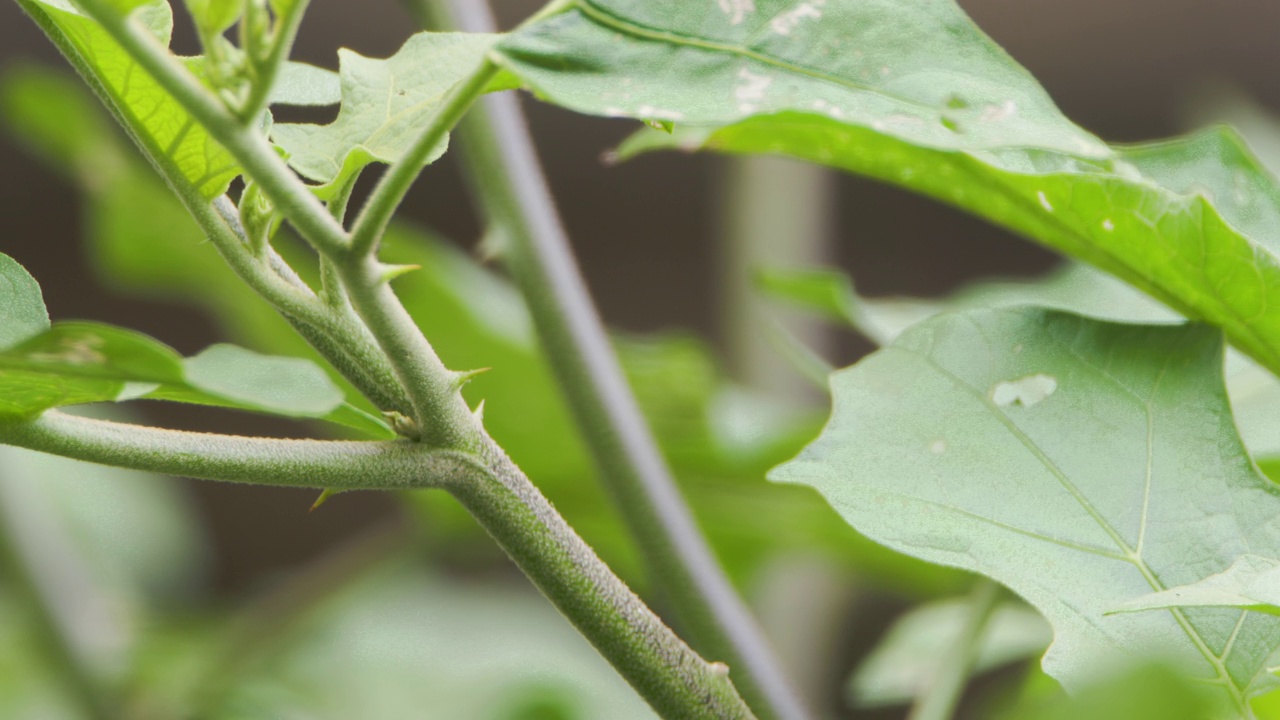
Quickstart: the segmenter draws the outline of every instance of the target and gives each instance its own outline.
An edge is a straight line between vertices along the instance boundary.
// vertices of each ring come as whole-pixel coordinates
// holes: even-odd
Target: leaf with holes
[[[952,0],[724,0],[696,3],[643,0],[583,0],[571,10],[520,30],[500,45],[501,61],[541,97],[584,113],[675,120],[675,134],[643,130],[620,150],[622,156],[657,148],[789,155],[897,184],[958,206],[1118,276],[1187,315],[1223,327],[1232,343],[1274,371],[1280,371],[1280,305],[1270,295],[1280,282],[1280,189],[1233,132],[1217,128],[1181,141],[1111,148],[1063,117],[1036,81],[974,26]]]
[[[393,163],[410,147],[444,101],[449,90],[477,67],[497,38],[493,35],[454,33],[420,33],[410,38],[395,55],[385,60],[368,58],[346,49],[339,52],[342,102],[337,119],[328,125],[286,123],[274,125],[271,138],[289,154],[289,164],[307,178],[326,184],[349,177],[371,162]],[[447,149],[444,141],[431,154],[432,161]]]
[[[835,410],[821,437],[794,460],[772,471],[772,479],[816,487],[851,525],[874,540],[916,557],[989,575],[1021,594],[1044,614],[1056,630],[1054,643],[1044,659],[1045,670],[1073,688],[1132,654],[1165,656],[1218,688],[1224,704],[1243,716],[1247,697],[1275,685],[1267,660],[1280,644],[1280,618],[1232,609],[1204,608],[1118,615],[1107,614],[1127,602],[1222,571],[1246,553],[1280,553],[1280,490],[1257,472],[1235,431],[1222,380],[1221,334],[1200,325],[1154,326],[1113,324],[1050,310],[1022,308],[953,313],[926,320],[859,364],[831,376]]]
[[[102,100],[131,132],[148,153],[162,162],[169,163],[205,198],[213,198],[225,192],[231,180],[239,174],[238,167],[227,152],[113,40],[97,22],[79,12],[72,4],[53,0],[18,0],[19,5],[34,19],[69,60],[86,78]],[[168,46],[173,24],[171,8],[164,0],[131,1],[120,6],[122,10],[132,10],[162,44]]]

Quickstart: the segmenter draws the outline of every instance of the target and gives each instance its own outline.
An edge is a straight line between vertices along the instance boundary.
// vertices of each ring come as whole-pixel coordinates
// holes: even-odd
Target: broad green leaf
[[[1229,607],[1280,615],[1280,559],[1248,554],[1240,557],[1225,570],[1196,582],[1171,588],[1134,599],[1116,607],[1111,611],[1118,613],[1168,609],[1182,607]]]
[[[383,421],[346,403],[343,392],[316,363],[304,358],[264,355],[234,345],[217,344],[183,361],[184,384],[163,386],[138,397],[142,398],[211,405],[298,418],[318,418],[348,426],[368,434],[389,439],[395,436]]]
[[[9,256],[0,252],[0,350],[14,346],[49,329],[50,323],[39,285],[25,269]]]
[[[35,20],[69,60],[86,78],[102,100],[130,131],[137,141],[162,162],[169,163],[207,199],[222,194],[239,171],[229,154],[174,100],[94,21],[63,0],[18,0],[19,5]],[[122,10],[137,8],[138,16],[164,45],[168,45],[172,27],[172,15],[169,5],[162,0],[123,0]]]
[[[343,394],[315,364],[306,359],[264,355],[233,345],[217,344],[184,361],[185,380],[193,387],[236,402],[240,405],[278,414],[301,416],[320,416],[330,412],[343,402]]]
[[[863,661],[848,682],[847,695],[859,707],[874,707],[909,703],[934,684],[949,656],[949,650],[959,641],[969,614],[967,601],[961,599],[948,599],[918,606],[897,620],[888,630],[873,652]],[[1006,602],[997,607],[988,621],[972,671],[975,675],[1042,653],[1052,640],[1052,631],[1038,613],[1017,602]]]
[[[775,271],[770,274],[785,281],[785,288],[776,282],[764,285],[764,291],[780,299],[797,303],[856,329],[885,344],[914,324],[942,312],[1035,304],[1108,320],[1149,323],[1175,322],[1179,315],[1130,286],[1089,266],[1069,262],[1038,279],[985,279],[966,285],[951,295],[936,299],[906,298],[862,298],[853,293],[851,284],[840,274],[832,270]],[[1234,349],[1228,349],[1225,367],[1226,384],[1236,422],[1246,447],[1269,476],[1280,479],[1280,412],[1280,379]],[[842,316],[845,307],[857,309],[857,315]]]
[[[410,38],[393,57],[383,60],[367,58],[347,49],[339,52],[342,102],[337,119],[327,126],[283,123],[272,127],[272,139],[289,154],[289,164],[305,177],[326,184],[360,169],[370,162],[392,163],[401,157],[439,108],[451,88],[477,68],[497,38],[492,35],[457,33],[420,33]],[[445,141],[432,152],[432,161],[445,152]],[[359,149],[363,157],[356,163],[349,162],[351,154]]]
[[[785,154],[894,183],[958,206],[1118,276],[1186,315],[1223,327],[1232,343],[1273,370],[1280,370],[1280,305],[1270,295],[1280,283],[1280,189],[1233,132],[1219,128],[1177,141],[1111,149],[1063,118],[1034,79],[980,32],[951,0],[830,0],[824,3],[769,0],[696,4],[634,0],[584,0],[571,10],[520,30],[499,47],[504,64],[544,99],[587,113],[676,120],[676,133],[643,131],[621,154],[656,148]]]
[[[297,106],[325,106],[339,103],[341,99],[341,80],[338,74],[326,69],[300,62],[286,62],[282,66],[271,90],[270,103]]]
[[[55,324],[48,330],[0,352],[0,420],[33,417],[50,408],[66,405],[118,400],[125,394],[129,383],[182,383],[181,358],[169,348],[134,332],[95,323],[64,322]]]
[[[500,59],[538,95],[581,112],[672,121],[679,126],[719,127],[764,114],[800,111],[850,126],[881,126],[886,136],[928,147],[952,150],[1032,147],[1107,158],[1107,146],[1063,118],[1042,88],[948,0],[835,0],[797,3],[790,0],[729,0],[693,4],[676,0],[582,0],[573,9],[522,29],[500,44]]]
[[[1201,325],[1151,326],[1112,324],[1054,311],[1020,308],[945,314],[919,324],[861,363],[833,375],[834,413],[820,439],[770,475],[777,481],[807,484],[818,489],[851,525],[881,543],[912,556],[988,575],[1012,588],[1035,606],[1055,628],[1055,642],[1043,660],[1046,671],[1073,688],[1125,656],[1166,655],[1192,676],[1210,680],[1228,706],[1241,713],[1247,697],[1276,685],[1267,661],[1280,644],[1280,618],[1228,609],[1189,609],[1170,612],[1107,615],[1126,602],[1220,572],[1246,553],[1280,553],[1280,533],[1272,520],[1280,511],[1280,489],[1259,474],[1236,433],[1222,381],[1222,346],[1219,334]],[[1229,642],[1237,634],[1250,642]]]

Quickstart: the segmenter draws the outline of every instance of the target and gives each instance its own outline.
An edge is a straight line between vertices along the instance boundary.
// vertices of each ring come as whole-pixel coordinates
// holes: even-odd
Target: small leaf
[[[208,200],[225,192],[231,180],[239,174],[239,169],[229,154],[113,40],[99,24],[65,2],[52,0],[18,0],[19,5],[29,13],[74,66],[86,76],[101,99],[131,132],[148,153],[169,162]],[[139,17],[162,44],[168,46],[172,28],[172,13],[165,0],[121,0],[122,9],[138,7]]]
[[[762,291],[771,296],[816,312],[829,319],[855,326],[857,322],[859,300],[848,277],[837,271],[818,269],[805,270],[770,268],[757,272],[757,282]]]
[[[272,139],[289,154],[289,164],[307,178],[327,184],[350,175],[369,162],[393,163],[407,150],[441,104],[450,89],[478,66],[499,36],[462,33],[420,33],[410,38],[396,54],[385,60],[367,58],[349,50],[339,51],[342,101],[337,119],[329,125],[277,124],[272,129]],[[356,168],[347,161],[356,148],[368,154]],[[444,142],[432,153],[432,160],[445,152]]]
[[[326,69],[299,62],[286,62],[281,68],[271,91],[269,102],[274,105],[278,104],[296,106],[324,106],[336,104],[341,101],[341,82],[338,74]]]
[[[51,326],[39,285],[24,268],[9,256],[0,252],[0,351],[9,348],[43,332]]]
[[[1117,606],[1111,613],[1122,613],[1188,607],[1234,607],[1280,616],[1280,560],[1246,553],[1223,572],[1209,576],[1200,581],[1143,596]]]
[[[117,400],[131,383],[182,383],[181,358],[169,348],[138,333],[95,323],[63,322],[0,353],[0,419],[13,419],[33,417],[50,408],[66,405]]]
[[[1044,669],[1072,689],[1112,663],[1134,655],[1166,656],[1191,676],[1208,679],[1235,717],[1243,717],[1246,699],[1278,684],[1267,670],[1269,657],[1280,645],[1280,618],[1223,608],[1107,615],[1127,602],[1225,570],[1244,553],[1280,553],[1273,520],[1280,512],[1280,489],[1258,473],[1236,433],[1222,380],[1222,346],[1219,334],[1203,326],[1145,326],[1105,323],[1054,311],[1021,308],[944,314],[921,323],[857,365],[832,375],[835,410],[821,437],[794,460],[772,471],[772,479],[815,486],[852,526],[873,539],[912,556],[985,574],[1009,586],[1039,609],[1054,627],[1056,640],[1044,659]],[[1034,402],[999,402],[998,388],[1028,378],[1044,378]],[[1249,643],[1228,643],[1237,632]]]
[[[183,362],[185,381],[191,389],[211,395],[236,407],[295,417],[322,417],[336,410],[343,402],[343,394],[317,365],[306,359],[263,355],[234,345],[218,344]],[[162,391],[151,396],[174,400],[183,400],[181,393]]]

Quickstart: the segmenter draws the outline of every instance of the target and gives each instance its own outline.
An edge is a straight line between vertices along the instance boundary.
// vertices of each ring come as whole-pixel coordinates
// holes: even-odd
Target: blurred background
[[[581,117],[527,100],[533,134],[589,284],[607,323],[622,334],[631,375],[693,385],[721,376],[786,410],[795,423],[769,437],[777,441],[750,457],[695,446],[685,412],[705,412],[697,387],[680,396],[688,405],[642,397],[674,464],[684,475],[720,477],[704,486],[713,499],[735,492],[726,478],[749,477],[757,486],[769,464],[785,458],[821,421],[821,399],[750,329],[761,308],[744,279],[755,264],[834,265],[849,272],[864,295],[943,295],[978,277],[1044,274],[1057,262],[1052,254],[982,222],[893,188],[773,160],[742,162],[708,156],[652,155],[612,167],[603,162],[606,152],[635,129],[633,123]],[[119,545],[133,569],[159,583],[163,619],[145,634],[152,671],[165,676],[221,625],[207,618],[232,615],[231,628],[270,627],[278,614],[371,567],[382,579],[344,592],[350,597],[315,614],[274,664],[276,681],[242,684],[219,716],[324,699],[324,667],[308,667],[305,657],[380,651],[374,670],[398,667],[387,646],[448,677],[450,664],[490,663],[565,650],[536,677],[485,709],[440,705],[436,717],[623,717],[634,702],[583,645],[525,587],[448,504],[364,493],[339,496],[311,513],[313,493],[143,478],[112,480],[69,463],[42,463],[9,452],[0,479],[41,476],[75,499],[9,498],[12,507],[43,507],[60,518],[94,515],[83,523]],[[1254,0],[1078,0],[1073,3],[969,0],[961,3],[979,24],[1040,80],[1070,118],[1109,141],[1151,140],[1239,112],[1239,98],[1279,112],[1280,4]],[[805,690],[835,716],[901,718],[901,709],[849,710],[846,681],[895,618],[914,601],[964,591],[965,579],[885,558],[826,516],[781,546],[762,547],[749,527],[728,531],[715,544],[805,682]],[[52,316],[113,322],[152,334],[188,355],[225,338],[253,345],[253,331],[229,332],[234,312],[202,306],[170,288],[111,273],[108,250],[85,248],[86,237],[112,233],[77,179],[7,129],[0,133],[0,249],[20,261],[42,284]],[[338,46],[378,58],[393,54],[415,26],[396,0],[313,0],[294,58],[336,70]],[[430,252],[450,263],[449,246],[471,253],[482,233],[451,155],[425,172],[403,209],[410,221],[449,240]],[[557,438],[513,438],[513,454],[533,475],[591,476],[563,410],[549,414]],[[68,70],[51,45],[14,3],[0,5],[0,73],[27,72],[32,65]],[[146,421],[174,427],[297,436],[314,429],[262,418],[150,405],[130,410]],[[554,497],[638,584],[629,548],[599,495]],[[863,340],[814,328],[802,331],[835,362],[846,365],[870,348]],[[556,703],[556,677],[602,688],[595,705],[575,716]],[[336,690],[324,717],[397,717],[394,705],[378,716],[365,704],[345,708]],[[801,204],[805,223],[779,222],[783,207],[742,201],[781,195]],[[497,0],[500,22],[509,28],[541,3]],[[1035,649],[1042,627],[1013,616],[1014,637]],[[179,13],[174,46],[180,53],[198,52],[191,30]],[[420,683],[422,675],[389,670],[373,684]],[[710,500],[699,516],[735,523],[730,511]],[[795,501],[797,522],[823,511],[807,497]],[[479,344],[473,365],[504,367]],[[436,656],[408,646],[411,637],[436,644]],[[821,639],[823,667],[804,660]],[[99,629],[116,627],[112,608],[104,607]],[[474,360],[461,345],[450,351],[464,363]],[[133,484],[135,497],[103,490]],[[298,117],[325,123],[333,110]],[[118,637],[98,641],[107,649],[129,643]],[[496,616],[518,627],[509,631],[491,626]],[[218,661],[236,666],[241,656],[229,651]],[[387,570],[408,562],[418,574]]]

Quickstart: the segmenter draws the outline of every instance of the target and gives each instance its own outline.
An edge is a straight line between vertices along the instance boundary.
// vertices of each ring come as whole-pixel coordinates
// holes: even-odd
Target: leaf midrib
[[[712,41],[664,29],[646,26],[627,18],[623,18],[597,6],[589,0],[580,0],[575,7],[593,22],[615,31],[638,39],[663,42],[676,46],[729,54],[821,81],[840,86],[846,89],[877,95],[920,109],[931,115],[938,115],[940,110],[936,107],[915,99],[905,97],[837,75],[754,50],[744,45]]]
[[[1121,550],[1125,556],[1120,559],[1134,566],[1154,591],[1161,592],[1168,589],[1141,556],[1136,553],[1106,518],[1102,516],[1074,484],[1038,446],[982,393],[925,353],[896,345],[893,349],[913,355],[948,378],[961,389],[975,398],[1044,466],[1086,511]],[[1226,669],[1225,660],[1227,653],[1220,657],[1213,653],[1204,639],[1190,623],[1181,608],[1170,608],[1171,613],[1188,638],[1218,675],[1211,683],[1223,685],[1238,709],[1247,716],[1247,708],[1242,689]],[[1082,364],[1104,376],[1111,383],[1121,385],[1105,371],[1084,359],[1079,357]],[[1149,418],[1151,412],[1149,401],[1143,401],[1143,407]],[[1167,357],[1162,376],[1174,354],[1170,353]],[[1120,387],[1131,394],[1128,388]]]

